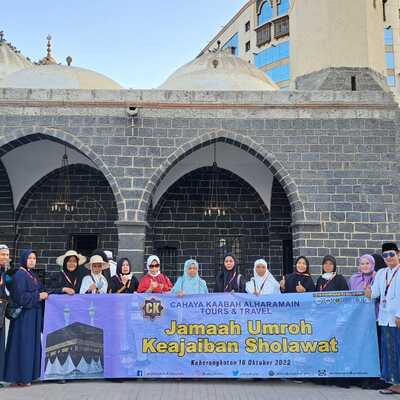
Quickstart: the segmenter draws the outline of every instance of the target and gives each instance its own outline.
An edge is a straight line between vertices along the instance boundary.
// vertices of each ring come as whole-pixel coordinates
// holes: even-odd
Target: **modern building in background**
[[[318,70],[324,66],[349,66],[349,59],[357,63],[356,67],[373,65],[375,70],[384,74],[387,78],[387,82],[396,94],[400,94],[399,76],[400,52],[400,31],[399,2],[395,0],[374,0],[372,3],[364,0],[341,0],[337,1],[325,0],[250,0],[242,8],[216,35],[201,52],[222,48],[231,47],[234,54],[255,65],[267,74],[281,89],[294,88],[295,77]],[[385,54],[381,52],[382,47],[377,42],[376,37],[381,37],[385,44]],[[328,42],[331,46],[333,38],[334,46],[329,53],[322,51]],[[337,12],[337,8],[342,8],[348,17],[344,21],[342,12]],[[365,41],[365,46],[359,46],[360,41]],[[357,21],[357,25],[348,21]],[[314,65],[317,59],[319,65]],[[375,18],[370,14],[377,14]],[[338,20],[334,20],[336,14]]]

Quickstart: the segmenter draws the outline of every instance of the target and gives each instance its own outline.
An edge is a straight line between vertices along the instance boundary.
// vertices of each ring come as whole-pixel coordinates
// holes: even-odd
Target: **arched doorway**
[[[87,254],[93,249],[98,247],[111,250],[116,253],[118,246],[118,237],[115,222],[118,218],[117,206],[114,192],[108,180],[89,156],[69,143],[57,138],[41,134],[33,134],[14,139],[0,147],[1,160],[0,177],[0,192],[8,192],[7,204],[0,205],[9,211],[8,221],[11,225],[9,237],[3,239],[11,248],[11,252],[14,263],[18,265],[20,249],[29,247],[39,252],[38,271],[48,288],[53,286],[52,276],[59,268],[55,263],[55,258],[71,247]],[[65,174],[67,168],[70,180],[71,199],[74,204],[74,211],[52,212],[51,206],[63,188],[60,184],[60,176]],[[60,168],[62,156],[66,151],[68,155],[70,164],[64,169]],[[6,221],[0,220],[2,230],[6,225]]]
[[[57,257],[68,249],[74,249],[88,257],[97,248],[111,250],[115,255],[118,248],[118,233],[115,225],[118,215],[114,196],[106,180],[101,172],[87,165],[75,164],[68,167],[68,172],[70,179],[71,201],[74,205],[74,211],[53,212],[51,207],[58,197],[60,188],[58,184],[61,176],[66,172],[60,168],[48,174],[30,188],[25,194],[20,202],[16,211],[16,245],[17,255],[20,249],[30,247],[38,251],[39,255],[39,269],[41,277],[45,279],[47,286],[51,288],[54,284],[52,275],[60,268],[54,263]]]
[[[271,196],[269,208],[265,203],[257,191],[246,181],[234,173],[222,168],[218,169],[219,188],[224,206],[228,211],[226,216],[206,216],[204,210],[211,197],[210,182],[213,173],[211,167],[201,167],[182,176],[166,190],[150,210],[148,216],[149,229],[146,238],[146,254],[154,253],[160,256],[164,271],[173,279],[182,273],[184,260],[191,258],[199,260],[201,276],[207,281],[209,289],[213,290],[216,274],[221,268],[224,255],[231,252],[235,254],[241,265],[241,272],[248,276],[252,274],[254,261],[259,258],[267,258],[274,276],[278,277],[292,267],[291,209],[283,188],[275,178],[271,184]]]

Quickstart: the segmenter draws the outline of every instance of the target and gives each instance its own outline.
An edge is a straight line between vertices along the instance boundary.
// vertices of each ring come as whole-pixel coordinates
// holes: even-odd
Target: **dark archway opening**
[[[118,217],[117,208],[114,196],[109,184],[101,172],[87,165],[79,164],[69,165],[71,199],[75,205],[74,212],[51,212],[51,205],[57,198],[57,191],[60,190],[59,176],[62,172],[61,168],[51,172],[31,187],[21,200],[16,211],[16,249],[18,254],[20,249],[30,247],[37,251],[39,255],[38,266],[39,275],[49,288],[53,287],[53,275],[59,268],[55,262],[56,258],[67,250],[73,248],[89,255],[93,246],[113,251],[115,255],[118,248],[118,234],[115,222]]]
[[[219,193],[224,206],[229,211],[225,217],[208,217],[204,215],[204,209],[211,199],[210,182],[212,171],[211,167],[203,167],[186,174],[173,184],[162,196],[155,208],[150,208],[148,216],[149,227],[146,238],[146,254],[159,254],[163,270],[174,280],[182,273],[184,260],[191,258],[199,260],[201,276],[207,281],[209,289],[213,290],[216,274],[221,268],[224,255],[232,251],[239,259],[242,273],[247,277],[252,274],[254,261],[259,258],[266,258],[274,275],[278,277],[292,267],[291,209],[285,193],[278,181],[274,179],[272,189],[271,210],[269,210],[255,190],[245,181],[236,175],[224,169],[218,168]]]

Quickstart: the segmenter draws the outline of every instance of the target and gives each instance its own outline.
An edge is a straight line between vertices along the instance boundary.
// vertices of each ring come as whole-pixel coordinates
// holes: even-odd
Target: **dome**
[[[279,90],[278,86],[260,70],[253,65],[236,56],[230,54],[225,51],[218,51],[205,53],[180,68],[169,77],[159,88],[163,90],[207,90],[230,91],[262,91]]]
[[[0,82],[0,86],[16,88],[45,89],[102,89],[119,90],[123,88],[120,85],[111,79],[101,74],[94,71],[82,68],[57,64],[50,64],[46,65],[36,65],[13,73]]]
[[[52,37],[48,34],[47,39],[47,55],[43,58],[35,65],[17,71],[9,75],[2,81],[0,81],[0,87],[39,89],[98,89],[119,90],[123,88],[120,85],[111,79],[101,74],[94,71],[82,68],[70,66],[72,58],[68,56],[66,60],[69,65],[64,65],[58,64],[52,55],[52,46],[51,41]]]
[[[10,44],[5,41],[2,34],[0,34],[0,86],[2,81],[6,76],[15,72],[22,69],[32,66],[33,64]]]

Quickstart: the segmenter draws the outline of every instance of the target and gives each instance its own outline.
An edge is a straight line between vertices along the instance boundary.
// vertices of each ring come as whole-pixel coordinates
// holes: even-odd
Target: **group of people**
[[[9,248],[5,245],[0,245],[0,300],[7,301],[6,314],[10,321],[7,345],[5,349],[5,333],[4,316],[0,315],[0,381],[10,382],[15,386],[27,386],[40,377],[41,343],[43,304],[50,294],[86,294],[171,293],[179,296],[208,293],[207,283],[199,276],[199,263],[191,258],[184,263],[183,275],[178,278],[175,284],[161,271],[160,259],[155,255],[149,256],[146,263],[147,273],[138,281],[133,272],[132,264],[128,258],[119,258],[114,271],[110,271],[110,260],[106,252],[98,250],[90,257],[88,264],[85,257],[70,249],[56,260],[61,269],[56,278],[55,290],[46,291],[34,270],[37,262],[37,253],[31,249],[22,251],[19,268],[6,270],[9,262]],[[227,292],[248,293],[256,296],[283,293],[299,293],[319,291],[331,291],[362,290],[367,297],[379,300],[379,310],[377,319],[380,329],[382,378],[392,385],[381,393],[387,394],[400,393],[400,272],[400,252],[395,243],[384,243],[382,247],[382,255],[364,255],[360,257],[358,271],[348,280],[337,272],[337,261],[331,254],[324,257],[322,263],[322,273],[315,284],[311,275],[309,261],[306,256],[301,256],[295,261],[294,272],[284,277],[278,282],[269,270],[265,259],[255,260],[253,275],[248,282],[240,272],[238,262],[233,254],[227,254],[224,258],[222,269],[216,276],[214,292],[219,293]]]

